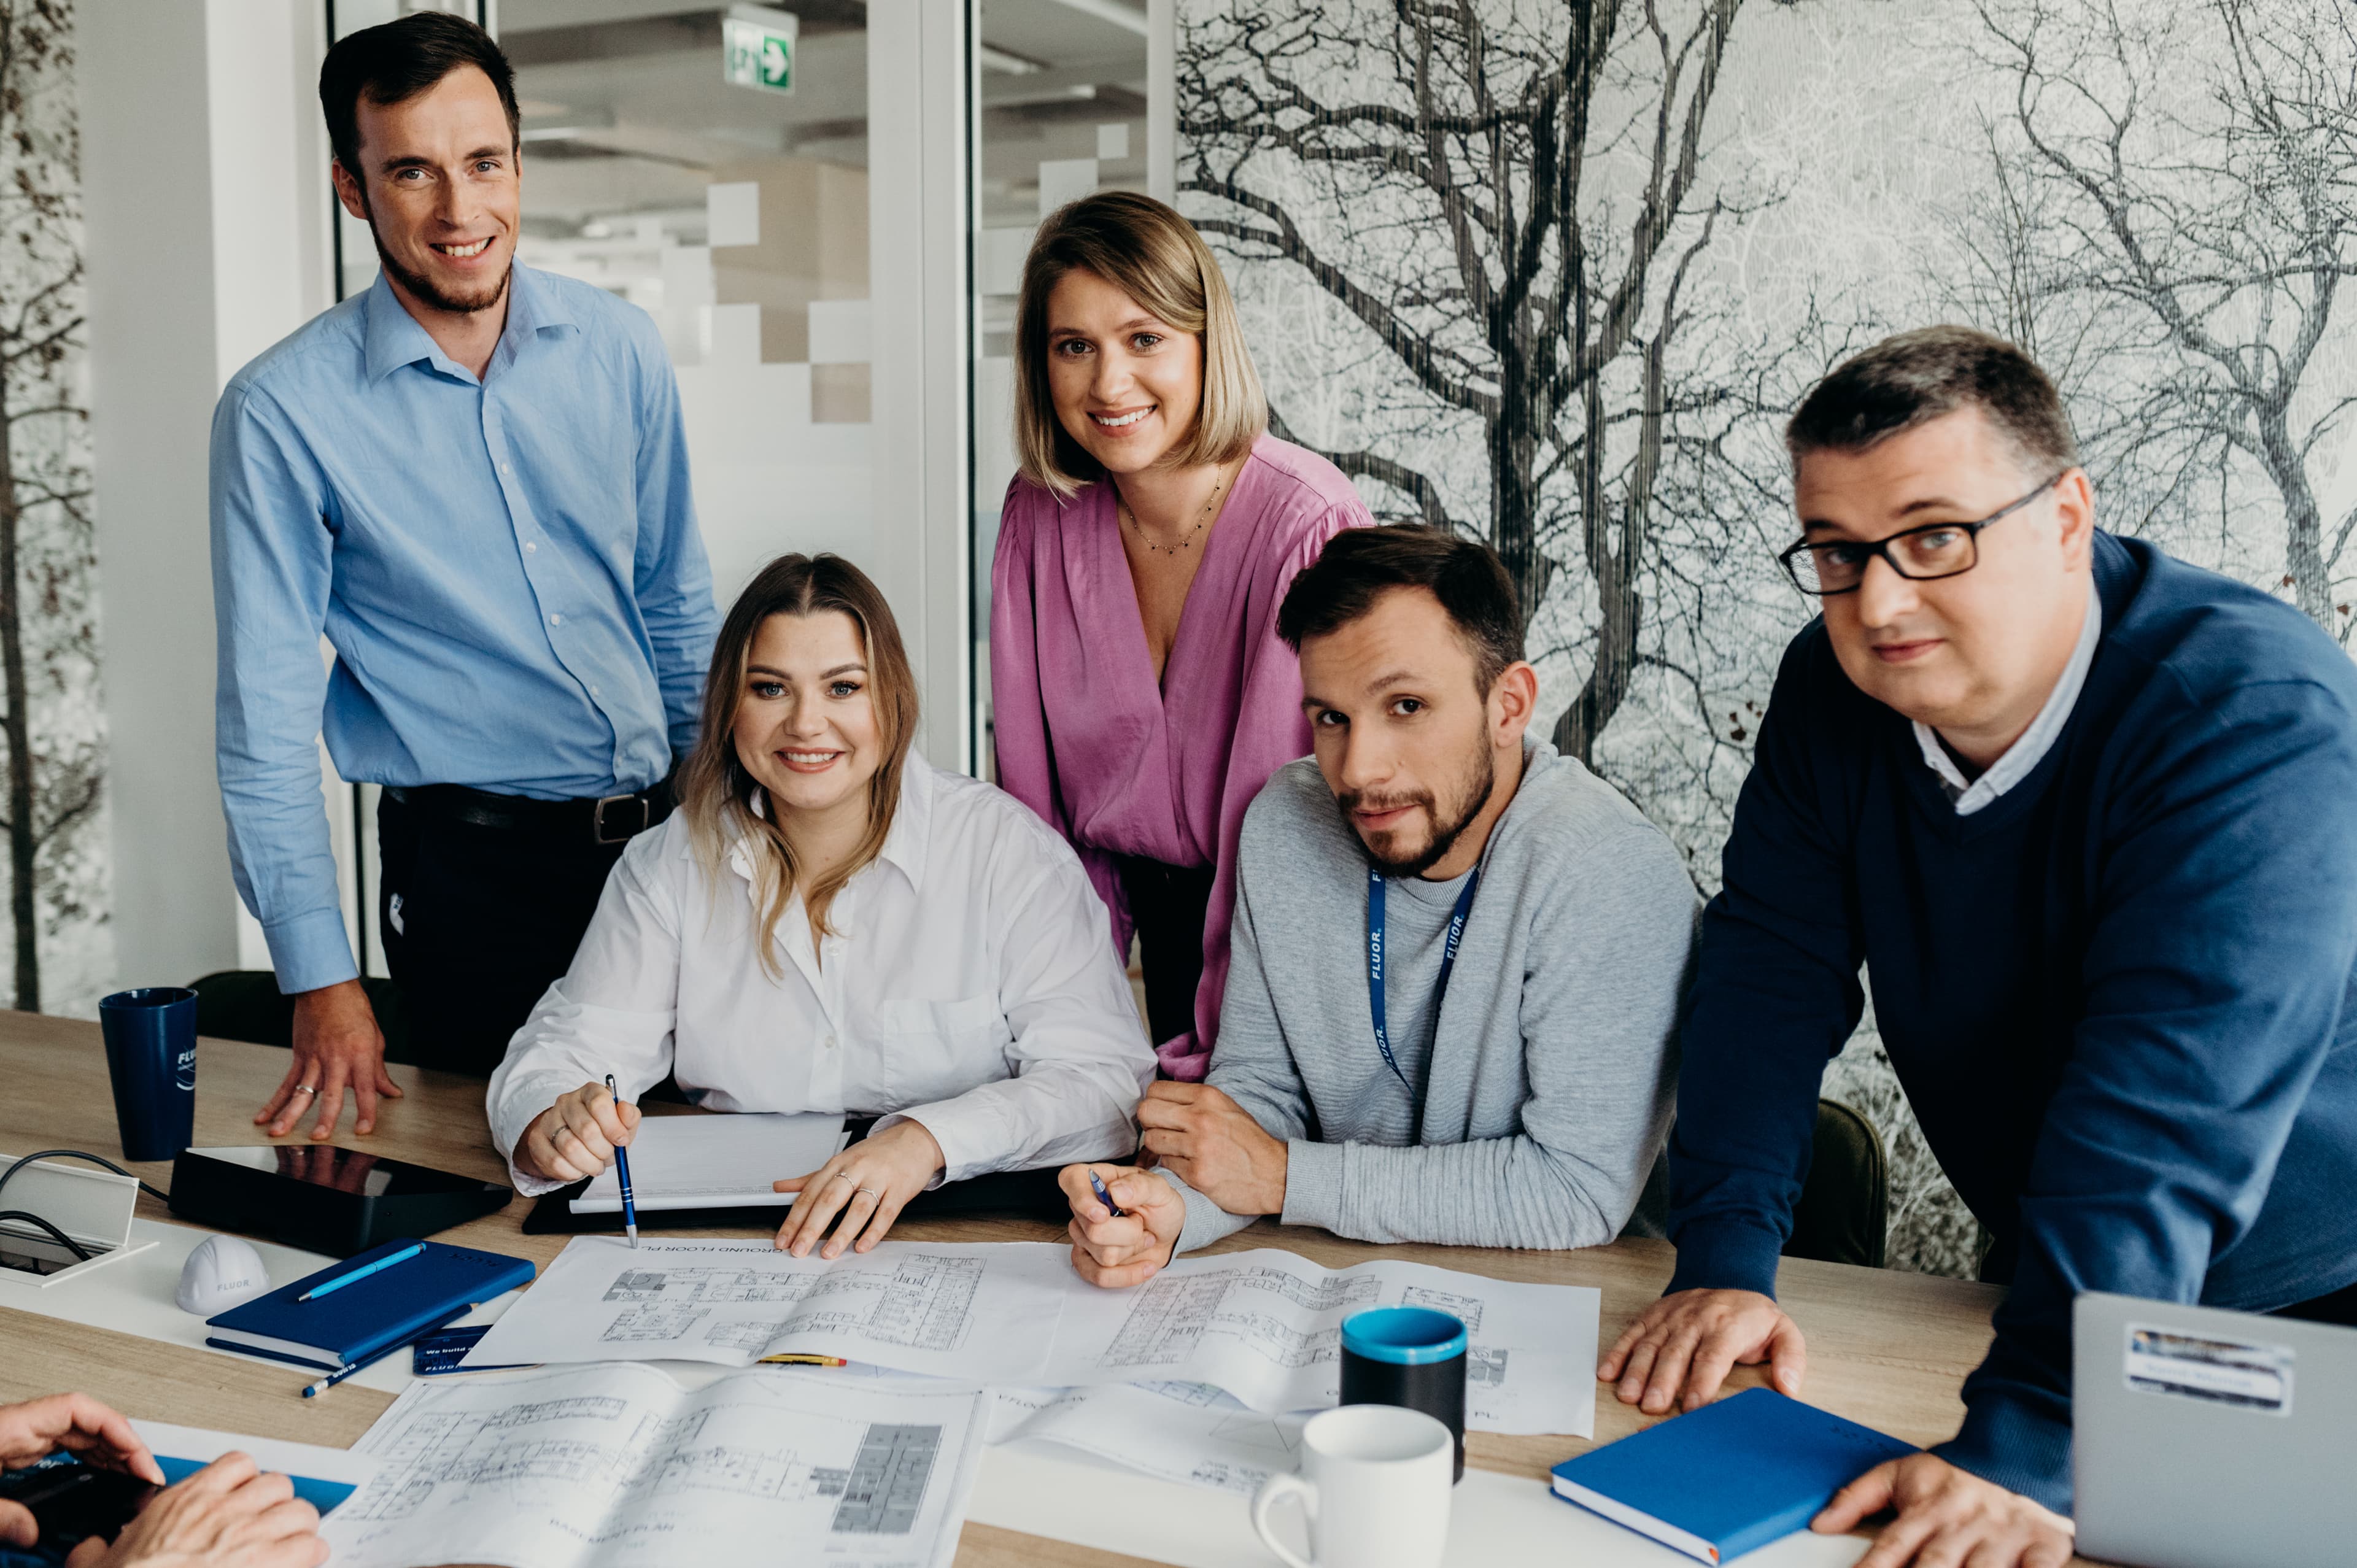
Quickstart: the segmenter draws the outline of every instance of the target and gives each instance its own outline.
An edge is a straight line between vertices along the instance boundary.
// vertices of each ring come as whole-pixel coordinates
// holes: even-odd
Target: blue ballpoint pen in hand
[[[1113,1218],[1126,1217],[1126,1211],[1118,1207],[1112,1198],[1108,1189],[1097,1173],[1092,1169],[1088,1172],[1093,1193]]]
[[[638,1233],[629,1159],[626,1148],[618,1144],[615,1149],[619,1184],[630,1245],[634,1251],[638,1246]],[[604,1080],[610,1093],[618,1094],[615,1078],[609,1073]]]

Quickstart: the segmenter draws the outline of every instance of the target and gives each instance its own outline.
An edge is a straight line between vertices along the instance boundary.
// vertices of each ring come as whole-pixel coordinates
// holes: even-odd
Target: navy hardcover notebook
[[[443,1326],[476,1305],[532,1282],[534,1271],[530,1260],[426,1241],[422,1253],[305,1303],[296,1299],[317,1287],[420,1243],[402,1238],[355,1255],[210,1319],[208,1346],[331,1370]]]
[[[1556,1495],[1706,1563],[1723,1563],[1803,1528],[1848,1483],[1881,1463],[1918,1451],[1909,1444],[1764,1388],[1755,1388],[1581,1455],[1553,1468]]]

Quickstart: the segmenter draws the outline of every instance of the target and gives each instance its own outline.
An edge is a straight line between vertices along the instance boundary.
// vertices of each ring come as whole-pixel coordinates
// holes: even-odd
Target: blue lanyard
[[[1385,878],[1379,871],[1370,868],[1368,892],[1369,993],[1375,1043],[1384,1062],[1405,1089],[1415,1097],[1388,1040],[1384,991],[1385,905]],[[1437,1010],[1445,996],[1479,882],[1480,869],[1477,864],[1456,901],[1447,933],[1435,996],[1437,1048]],[[1420,1100],[1415,1106],[1419,1125],[1423,1108]]]

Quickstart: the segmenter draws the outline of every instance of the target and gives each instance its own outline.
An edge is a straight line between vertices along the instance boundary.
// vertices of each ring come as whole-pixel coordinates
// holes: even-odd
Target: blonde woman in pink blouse
[[[1016,328],[1016,441],[1021,472],[1006,499],[993,573],[990,659],[999,781],[1071,843],[1110,912],[1116,948],[1139,939],[1150,1028],[1163,1069],[1176,1079],[1200,1080],[1214,1047],[1227,969],[1237,841],[1245,808],[1277,768],[1311,749],[1296,660],[1274,629],[1278,607],[1293,577],[1341,529],[1372,522],[1348,479],[1324,458],[1266,435],[1266,405],[1218,263],[1190,225],[1171,208],[1135,193],[1102,193],[1064,207],[1042,226],[1026,263]]]

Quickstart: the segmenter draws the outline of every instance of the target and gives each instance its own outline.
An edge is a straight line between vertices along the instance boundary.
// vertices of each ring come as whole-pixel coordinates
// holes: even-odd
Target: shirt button
[[[600,687],[594,683],[589,686],[589,692],[593,698],[600,695]]]
[[[535,542],[527,542],[524,546],[524,550],[527,554],[535,553],[537,546]]]
[[[511,475],[511,465],[504,461],[500,464],[500,470],[502,475]]]
[[[549,624],[553,627],[562,625],[562,614],[551,614],[549,618]]]

